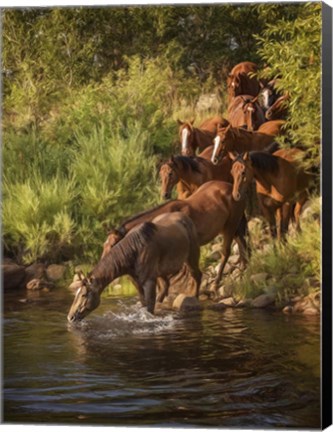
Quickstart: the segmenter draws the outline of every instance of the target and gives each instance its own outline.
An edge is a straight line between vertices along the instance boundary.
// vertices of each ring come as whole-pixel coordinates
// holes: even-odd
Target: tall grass
[[[75,189],[72,181],[56,176],[49,180],[44,180],[35,172],[29,179],[24,182],[9,183],[5,178],[3,185],[3,236],[5,249],[11,251],[19,260],[28,263],[38,259],[51,260],[59,259],[60,254],[64,259],[69,252],[73,240],[76,224],[71,215],[70,206],[75,198]]]

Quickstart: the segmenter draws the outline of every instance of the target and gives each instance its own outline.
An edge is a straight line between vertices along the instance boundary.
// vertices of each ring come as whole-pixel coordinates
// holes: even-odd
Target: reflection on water
[[[229,309],[223,312],[205,311],[184,316],[172,312],[152,316],[138,306],[134,298],[123,300],[112,298],[103,299],[102,305],[86,320],[74,326],[67,325],[66,315],[72,300],[70,293],[58,290],[21,304],[16,297],[5,296],[4,303],[5,309],[3,329],[4,339],[4,421],[23,423],[56,422],[60,423],[125,425],[244,427],[283,427],[320,428],[320,380],[319,357],[320,329],[319,320],[314,318],[290,317],[265,311]]]

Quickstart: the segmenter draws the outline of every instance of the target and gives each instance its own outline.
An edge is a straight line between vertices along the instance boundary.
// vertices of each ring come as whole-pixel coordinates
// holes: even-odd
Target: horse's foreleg
[[[157,280],[159,288],[159,292],[156,299],[157,302],[162,303],[164,299],[168,294],[170,283],[169,279],[161,278],[161,277]]]
[[[282,207],[278,207],[275,212],[276,216],[277,236],[278,240],[281,241],[281,232],[282,214]]]
[[[199,291],[201,283],[202,276],[202,272],[200,270],[199,266],[200,250],[199,246],[196,248],[194,248],[190,250],[190,254],[188,260],[188,267],[191,275],[195,281],[196,285],[195,292],[195,296],[198,297],[199,295]]]
[[[148,312],[152,314],[154,314],[155,305],[156,299],[156,279],[148,279],[143,285],[143,289],[146,303]]]
[[[224,234],[224,238],[223,242],[221,263],[218,271],[217,275],[213,284],[213,290],[216,297],[217,293],[217,292],[220,281],[221,281],[224,269],[230,255],[231,250],[231,246],[234,235],[226,234]]]
[[[295,206],[294,213],[296,226],[296,230],[301,233],[300,218],[301,212],[304,205],[307,200],[308,196],[306,192],[303,192],[298,198],[298,199]]]
[[[243,268],[244,267],[246,266],[251,255],[251,251],[250,244],[247,242],[245,237],[250,235],[249,234],[247,220],[244,214],[243,214],[234,238],[237,244],[239,249],[239,253],[240,257],[239,260]]]
[[[281,235],[281,239],[285,241],[285,237],[288,232],[289,224],[291,213],[291,209],[292,207],[290,203],[286,202],[287,203],[284,203],[281,209],[281,229],[280,227]]]
[[[273,238],[276,238],[277,234],[276,225],[275,214],[274,209],[266,205],[265,206],[264,200],[267,199],[267,196],[263,195],[260,193],[257,194],[259,204],[262,214],[267,221],[268,221],[270,230],[270,233]]]
[[[270,232],[271,236],[274,238],[278,237],[277,236],[277,232],[276,221],[274,211],[274,209],[264,206],[262,208],[264,217],[266,218],[269,224]]]

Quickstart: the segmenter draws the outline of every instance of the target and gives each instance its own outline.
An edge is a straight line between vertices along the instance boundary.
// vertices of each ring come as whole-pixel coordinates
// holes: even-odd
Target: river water
[[[136,298],[105,297],[100,307],[85,320],[75,326],[67,324],[66,315],[74,296],[65,289],[58,289],[48,293],[35,294],[23,301],[27,293],[4,295],[3,344],[3,421],[10,423],[60,423],[58,424],[186,427],[267,428],[275,427],[320,428],[320,324],[318,318],[292,317],[269,311],[230,309],[220,312],[209,310],[182,315],[172,312],[151,316],[138,306]]]

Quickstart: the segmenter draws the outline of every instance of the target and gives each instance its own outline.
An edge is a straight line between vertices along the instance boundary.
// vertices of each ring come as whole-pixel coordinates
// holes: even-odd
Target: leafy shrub
[[[5,248],[15,254],[18,260],[28,263],[41,259],[55,261],[70,255],[75,228],[75,223],[69,210],[70,204],[75,197],[74,182],[56,177],[49,181],[45,181],[35,174],[28,180],[24,182],[8,183],[5,179],[3,187],[3,235]]]
[[[300,10],[295,20],[290,21],[281,19],[267,26],[262,35],[257,38],[260,46],[259,53],[268,65],[263,74],[269,78],[278,78],[277,85],[278,90],[289,92],[288,142],[305,150],[306,155],[303,162],[306,168],[316,167],[319,172],[320,160],[321,114],[321,100],[320,96],[321,76],[321,30],[322,26],[321,15],[321,3],[306,3]]]

